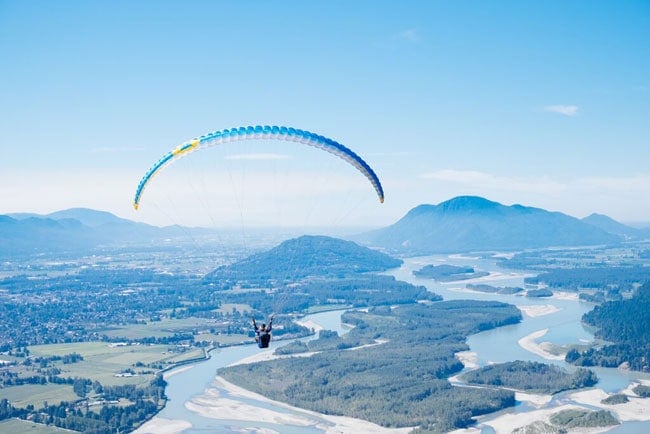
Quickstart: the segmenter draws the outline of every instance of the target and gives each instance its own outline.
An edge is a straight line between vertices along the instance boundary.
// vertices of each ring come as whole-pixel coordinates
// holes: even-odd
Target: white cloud
[[[584,189],[596,191],[601,191],[618,192],[624,194],[637,194],[641,195],[650,193],[650,175],[638,174],[627,177],[590,177],[580,178],[576,183],[577,187]],[[647,195],[641,197],[649,197]]]
[[[290,156],[285,154],[267,153],[253,153],[251,154],[236,154],[230,155],[223,157],[227,160],[280,160],[292,158]]]
[[[498,176],[478,171],[467,171],[447,169],[440,171],[425,173],[420,176],[421,178],[461,184],[474,188],[507,191],[556,194],[566,189],[566,185],[548,178],[549,177],[530,178]]]
[[[412,43],[416,43],[420,41],[420,38],[417,29],[413,28],[409,29],[407,29],[403,31],[398,34],[398,38]]]
[[[385,226],[393,223],[414,206],[424,203],[438,203],[460,195],[476,195],[508,205],[517,203],[582,217],[595,212],[605,214],[619,221],[650,221],[650,173],[615,176],[557,178],[549,176],[515,176],[495,174],[473,170],[438,170],[407,178],[386,176],[381,178],[386,192],[386,203],[380,204],[366,179],[344,164],[335,164],[326,168],[275,170],[234,170],[216,171],[212,168],[192,168],[165,171],[164,176],[157,177],[144,194],[141,208],[136,213],[132,207],[133,194],[142,174],[140,170],[89,170],[72,172],[60,170],[0,170],[0,214],[12,212],[35,212],[43,214],[72,207],[86,207],[113,212],[119,216],[158,225],[243,226],[317,225],[322,226]]]
[[[544,109],[546,111],[561,114],[567,116],[573,116],[577,115],[578,107],[574,105],[552,105],[548,106],[545,106]]]
[[[109,147],[103,146],[105,147],[99,147],[91,148],[90,151],[92,153],[124,153],[136,151],[141,151],[147,149],[143,146],[132,146],[126,147],[128,146],[116,147]]]
[[[558,211],[577,217],[583,217],[595,212],[607,215],[619,221],[650,221],[650,202],[644,199],[650,196],[650,174],[632,174],[628,176],[617,176],[556,178],[549,176],[526,176],[522,177],[502,176],[479,171],[468,171],[448,169],[421,174],[419,183],[403,188],[403,195],[416,196],[417,203],[424,203],[434,194],[436,200],[427,203],[433,203],[461,195],[478,195],[507,205],[518,203],[523,205],[542,208],[552,211]],[[435,182],[435,189],[431,184]]]
[[[118,216],[161,226],[173,224],[188,226],[349,226],[370,224],[380,205],[372,188],[365,178],[352,170],[344,170],[331,173],[327,171],[264,171],[232,170],[211,172],[200,169],[192,172],[166,170],[164,175],[156,178],[144,193],[140,208],[137,212],[132,209],[133,196],[141,175],[140,171],[93,170],[71,172],[61,171],[22,171],[0,172],[0,197],[12,198],[1,203],[0,214],[15,212],[34,212],[42,214],[74,207],[85,207],[112,212]]]

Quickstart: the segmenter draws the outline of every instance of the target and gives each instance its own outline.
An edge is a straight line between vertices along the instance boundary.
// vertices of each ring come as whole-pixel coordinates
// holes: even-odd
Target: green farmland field
[[[0,389],[0,399],[5,398],[10,401],[13,406],[23,408],[30,404],[37,408],[42,407],[45,401],[52,405],[61,401],[75,401],[81,398],[74,393],[71,385],[49,384],[44,385],[26,385],[14,386]],[[5,432],[1,428],[0,432]]]
[[[166,367],[184,361],[204,357],[203,349],[189,348],[184,352],[171,351],[177,347],[168,345],[117,345],[100,342],[57,344],[33,346],[29,348],[32,356],[61,356],[66,354],[75,353],[81,354],[84,360],[76,363],[64,364],[60,362],[54,362],[61,371],[60,377],[75,377],[86,378],[99,381],[102,385],[114,385],[127,384],[144,385],[149,383],[155,376],[159,369],[151,367],[152,365]],[[137,376],[119,376],[126,369],[134,370]],[[136,368],[135,364],[144,365]]]
[[[17,419],[9,419],[0,422],[0,433],[23,434],[69,434],[75,432],[69,430],[49,425],[39,424],[33,422]]]
[[[102,330],[103,333],[112,338],[135,339],[141,339],[149,337],[159,338],[172,336],[176,333],[191,333],[195,330],[199,330],[208,329],[214,326],[214,320],[199,318],[187,318],[183,319],[164,319],[160,321],[153,321],[146,324],[132,324],[125,326],[115,326]]]

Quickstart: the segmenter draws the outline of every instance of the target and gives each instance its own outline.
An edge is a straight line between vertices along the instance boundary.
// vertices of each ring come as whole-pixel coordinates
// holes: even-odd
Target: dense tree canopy
[[[270,362],[237,366],[220,370],[221,375],[234,382],[271,398],[319,412],[357,417],[391,427],[419,426],[424,430],[444,431],[469,425],[473,416],[493,411],[514,404],[514,394],[509,391],[493,389],[470,389],[451,386],[446,378],[462,369],[463,365],[453,355],[468,348],[464,341],[467,335],[499,326],[519,322],[521,313],[513,306],[496,302],[460,300],[437,303],[406,305],[391,309],[387,307],[373,308],[367,313],[356,311],[344,313],[343,321],[356,326],[342,337],[326,332],[316,341],[308,343],[309,350],[321,351],[308,358],[281,359]],[[375,343],[350,350],[350,345],[363,345],[371,341]]]

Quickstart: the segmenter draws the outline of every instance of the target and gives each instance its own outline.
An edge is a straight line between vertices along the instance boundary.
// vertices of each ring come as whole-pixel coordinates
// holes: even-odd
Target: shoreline
[[[185,403],[185,407],[189,410],[207,418],[234,420],[241,422],[249,422],[254,426],[258,423],[265,423],[289,425],[295,428],[304,427],[310,427],[320,429],[325,433],[352,434],[362,432],[367,432],[391,434],[406,434],[412,431],[415,427],[399,428],[386,428],[372,422],[345,416],[326,415],[270,399],[229,382],[222,377],[217,376],[211,386],[202,394]],[[229,397],[237,397],[265,404],[264,408],[252,404],[248,404]],[[286,413],[278,410],[289,410],[293,413]],[[270,405],[279,409],[277,410],[267,407]]]
[[[352,434],[361,432],[386,433],[410,433],[414,428],[389,429],[364,420],[337,416],[329,416],[269,399],[231,383],[219,376],[204,391],[184,403],[185,408],[194,414],[215,420],[224,427],[232,420],[234,430],[245,432],[256,432],[266,434],[282,432],[278,426],[286,424],[288,429],[299,430],[303,427],[328,433]],[[478,434],[483,429],[492,429],[498,434],[511,432],[515,429],[529,425],[537,421],[548,421],[551,415],[565,409],[609,409],[621,422],[650,420],[650,404],[650,399],[631,398],[630,403],[611,406],[599,403],[601,399],[610,395],[601,389],[588,389],[569,394],[553,401],[553,395],[541,395],[515,391],[515,399],[519,408],[513,407],[503,411],[478,417],[476,424],[466,429],[452,431],[456,433]],[[526,305],[518,306],[525,318],[534,318],[552,314],[564,309],[554,305],[552,300],[578,301],[578,294],[558,291],[554,291],[554,296],[546,298],[546,304],[535,304],[539,300],[530,300]],[[535,342],[549,332],[548,328],[530,333],[517,341],[520,347],[547,360],[564,360],[563,356],[552,354],[544,346],[546,342]],[[156,427],[135,431],[141,434],[158,433],[175,434],[192,427],[189,422],[154,417],[145,425]],[[305,357],[313,353],[277,356],[269,349],[238,360],[229,365],[252,363],[284,357]],[[478,354],[471,350],[456,353],[456,357],[468,370],[480,367]],[[466,282],[460,281],[447,286],[448,291],[483,294],[482,292],[455,286]],[[295,321],[317,333],[324,328],[309,319]],[[592,434],[611,430],[614,426],[593,428],[581,428],[575,432]],[[471,280],[489,280],[511,276],[492,273],[488,276]],[[631,388],[637,383],[633,383],[625,389],[632,396]]]
[[[523,401],[535,407],[535,410],[517,413],[508,413],[499,415],[493,419],[489,419],[489,415],[479,418],[477,426],[462,430],[452,431],[456,434],[467,433],[481,433],[480,427],[489,426],[498,434],[511,432],[516,429],[525,427],[536,422],[543,422],[548,423],[551,415],[567,409],[588,410],[603,410],[610,411],[620,423],[637,421],[641,422],[650,421],[650,398],[642,398],[633,393],[632,389],[638,384],[650,385],[650,380],[641,380],[632,383],[625,389],[616,393],[608,393],[601,389],[595,388],[573,392],[567,396],[568,402],[564,401],[558,405],[552,406],[552,395],[539,395],[516,392],[516,401]],[[569,432],[590,433],[588,434],[606,432],[620,425],[613,425],[605,427],[581,427]],[[602,400],[617,393],[627,395],[630,402],[619,404],[602,404]]]
[[[529,317],[533,318],[552,314],[560,311],[561,309],[554,305],[548,304],[544,305],[520,305],[516,307]]]
[[[518,344],[524,349],[545,359],[550,360],[564,360],[564,356],[551,354],[550,352],[546,351],[543,347],[544,342],[538,344],[536,341],[537,339],[543,337],[547,333],[549,329],[547,328],[529,334],[518,340]]]
[[[132,432],[135,434],[179,434],[187,429],[192,428],[192,424],[190,422],[183,420],[175,420],[163,418],[158,416],[154,416]]]

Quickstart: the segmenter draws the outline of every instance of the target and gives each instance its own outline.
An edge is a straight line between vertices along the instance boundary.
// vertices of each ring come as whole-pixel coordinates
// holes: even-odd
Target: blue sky
[[[245,1],[0,1],[0,212],[48,212],[71,207],[88,207],[155,224],[231,224],[239,219],[255,225],[285,223],[383,225],[393,222],[419,203],[438,203],[458,195],[476,194],[508,205],[518,203],[583,217],[595,211],[625,222],[650,220],[650,2],[646,1],[402,1]],[[384,184],[386,203],[380,206],[362,176],[327,154],[300,150],[295,144],[257,144],[198,152],[164,171],[146,193],[153,206],[135,213],[130,206],[139,177],[162,155],[183,141],[213,130],[255,124],[288,125],[313,131],[345,143],[370,163]]]

